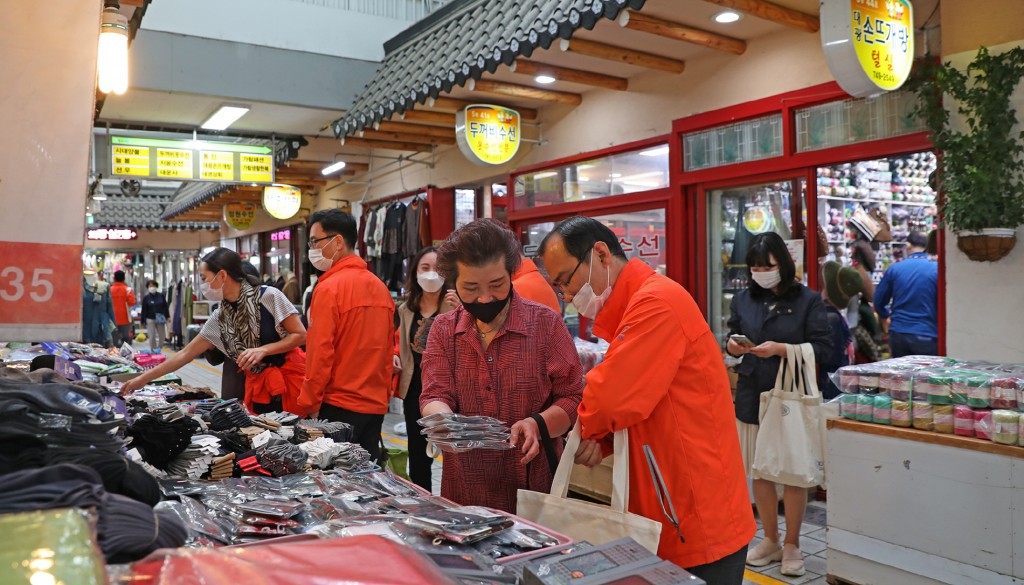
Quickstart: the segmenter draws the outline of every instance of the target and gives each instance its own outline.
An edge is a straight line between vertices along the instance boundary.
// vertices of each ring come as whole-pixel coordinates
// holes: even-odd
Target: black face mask
[[[475,318],[479,321],[485,323],[491,323],[501,312],[510,301],[512,292],[510,284],[509,294],[503,299],[483,303],[479,302],[475,303],[467,303],[459,297],[463,304],[463,307]]]

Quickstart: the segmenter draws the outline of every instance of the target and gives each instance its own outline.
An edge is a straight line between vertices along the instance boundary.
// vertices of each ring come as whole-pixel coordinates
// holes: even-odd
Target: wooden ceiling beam
[[[384,132],[393,132],[409,134],[416,134],[424,136],[446,138],[455,138],[454,123],[451,128],[445,128],[404,122],[388,121],[381,121],[374,126],[376,130]]]
[[[372,130],[365,130],[359,133],[359,137],[374,140],[380,140],[396,142],[419,143],[429,145],[433,144],[446,145],[455,144],[454,129],[449,136],[439,137],[407,132],[382,131]]]
[[[537,88],[530,86],[509,83],[491,80],[470,80],[466,87],[471,91],[504,96],[577,106],[583,102],[581,94]]]
[[[292,160],[291,160],[278,167],[278,170],[288,169],[291,170],[314,170],[318,172],[323,168],[332,164],[331,161]]]
[[[755,17],[805,32],[816,33],[820,30],[820,21],[818,17],[804,13],[763,0],[705,0],[706,2],[748,14]]]
[[[699,45],[713,49],[740,55],[745,52],[747,46],[745,41],[699,29],[638,12],[628,10],[623,12],[618,21],[620,26],[634,30],[667,38]]]
[[[427,103],[428,107],[430,108],[455,112],[462,110],[467,106],[479,103],[478,101],[474,101],[464,100],[446,97],[430,98]],[[538,109],[518,107],[510,107],[518,112],[523,120],[533,121],[538,118],[539,114]]]
[[[342,137],[340,140],[342,145],[356,147],[383,149],[400,151],[419,152],[431,152],[433,148],[431,145],[415,143],[376,140],[359,137]]]
[[[624,78],[537,62],[524,59],[517,59],[510,68],[513,73],[531,76],[548,75],[555,78],[556,80],[587,85],[620,91],[628,91],[628,80]]]
[[[682,73],[685,68],[685,62],[680,60],[665,57],[644,52],[588,40],[575,38],[571,40],[561,40],[559,45],[561,50],[575,53],[586,56],[627,64],[638,67],[663,71],[673,73]]]
[[[401,120],[408,122],[414,122],[422,124],[432,124],[454,128],[455,124],[455,114],[425,110],[406,110],[400,117]]]

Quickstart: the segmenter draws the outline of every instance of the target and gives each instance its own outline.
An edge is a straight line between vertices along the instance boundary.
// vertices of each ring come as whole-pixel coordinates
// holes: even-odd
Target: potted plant
[[[958,236],[958,248],[975,261],[995,261],[1001,259],[1015,246],[1015,229],[1024,223],[1024,132],[1017,132],[1017,116],[1009,98],[1024,76],[1024,48],[1019,47],[995,55],[982,46],[964,72],[947,63],[926,60],[920,63],[918,74],[911,86],[920,100],[914,113],[923,120],[940,155],[936,177],[942,196],[940,203],[943,224]],[[960,119],[954,124],[946,104],[958,113]],[[953,100],[944,104],[944,96]]]

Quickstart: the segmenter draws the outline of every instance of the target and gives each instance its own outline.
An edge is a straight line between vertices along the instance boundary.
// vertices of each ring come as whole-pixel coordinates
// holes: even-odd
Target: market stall
[[[853,583],[906,583],[910,584],[1015,583],[1024,576],[1019,560],[1022,553],[1013,536],[1022,529],[1021,518],[1024,503],[1019,492],[1024,464],[1020,409],[1024,402],[1024,366],[957,361],[947,358],[917,357],[839,369],[837,380],[844,393],[839,399],[840,418],[828,422],[828,571],[831,576]]]

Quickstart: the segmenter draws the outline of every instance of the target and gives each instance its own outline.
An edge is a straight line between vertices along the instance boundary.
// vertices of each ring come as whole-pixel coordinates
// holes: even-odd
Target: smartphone
[[[750,340],[746,336],[739,334],[730,335],[730,339],[739,345],[745,347],[753,347],[756,345]]]

